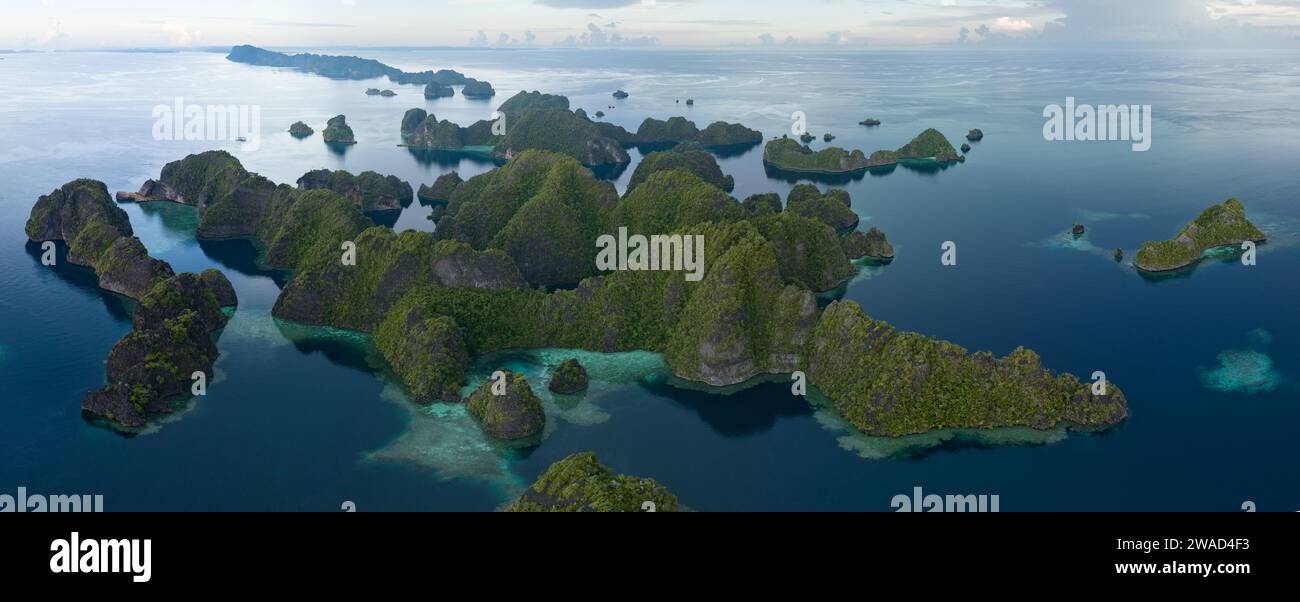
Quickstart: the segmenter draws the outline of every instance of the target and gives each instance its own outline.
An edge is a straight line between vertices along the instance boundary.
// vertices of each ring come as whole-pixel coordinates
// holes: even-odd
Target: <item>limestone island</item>
[[[554,393],[571,395],[582,392],[588,388],[589,382],[587,371],[576,359],[568,359],[561,363],[552,373],[548,388]]]
[[[1266,240],[1266,234],[1247,219],[1244,206],[1234,197],[1220,204],[1213,205],[1205,210],[1194,220],[1186,225],[1174,238],[1164,241],[1154,241],[1145,243],[1135,257],[1134,266],[1144,272],[1161,272],[1175,270],[1191,266],[1198,262],[1205,251],[1219,247],[1239,247],[1246,241],[1261,243]]]
[[[625,149],[634,146],[670,147],[682,143],[697,143],[706,148],[718,148],[762,142],[762,134],[738,124],[717,122],[702,130],[685,118],[677,117],[665,121],[646,119],[635,134],[617,125],[590,120],[584,111],[571,111],[568,97],[523,91],[503,103],[497,110],[506,117],[507,128],[498,128],[496,122],[485,120],[463,127],[450,121],[442,120],[420,108],[411,109],[402,117],[401,132],[404,145],[413,148],[461,152],[505,161],[525,150],[546,150],[565,154],[590,167],[628,164],[632,160]]]
[[[375,88],[371,88],[366,90],[366,95],[370,96],[393,97],[397,95],[394,91],[386,89],[382,90]]]
[[[424,97],[427,99],[433,99],[451,97],[455,95],[455,90],[450,86],[434,82],[427,84],[424,90]]]
[[[493,97],[497,94],[489,82],[472,79],[468,79],[465,83],[462,89],[462,95],[471,99],[485,99]]]
[[[175,275],[169,263],[150,257],[139,239],[133,236],[127,213],[113,203],[104,184],[93,180],[76,180],[38,199],[25,226],[28,237],[32,242],[61,241],[68,245],[68,261],[91,268],[98,275],[101,288],[135,299],[131,331],[114,346],[106,361],[107,386],[88,393],[82,401],[82,411],[130,429],[144,426],[150,416],[172,412],[175,400],[188,397],[200,372],[205,384],[212,382],[214,363],[219,354],[215,340],[228,318],[223,309],[237,304],[236,294],[228,279],[219,270],[208,270],[198,275],[190,273]]]
[[[655,480],[616,474],[600,462],[593,452],[584,452],[571,455],[553,464],[515,501],[506,508],[506,512],[675,512],[680,510],[677,498]]]
[[[333,144],[342,144],[347,145],[356,144],[354,133],[347,123],[345,115],[339,115],[332,118],[327,122],[327,126],[323,133],[323,138],[326,143]]]
[[[288,131],[289,131],[290,135],[299,139],[309,137],[314,134],[314,130],[302,121],[298,121],[291,125]]]
[[[969,131],[966,137],[968,141],[980,141],[985,136],[981,129],[976,128]]]
[[[781,170],[792,172],[831,174],[853,173],[897,164],[903,160],[928,161],[943,164],[964,159],[941,133],[934,129],[927,129],[902,148],[892,151],[883,150],[874,152],[869,158],[860,150],[847,151],[843,148],[833,147],[814,152],[807,147],[785,136],[769,141],[764,150],[764,163]]]
[[[881,125],[881,120],[873,118],[868,118],[858,123],[862,126],[873,127]]]
[[[617,99],[625,99],[629,97],[629,94],[621,89],[614,92],[612,96]]]
[[[564,153],[521,151],[499,168],[464,181],[451,193],[445,215],[434,232],[404,231],[374,225],[356,204],[331,189],[306,190],[275,183],[243,169],[231,155],[219,151],[193,155],[166,166],[158,188],[199,207],[199,239],[249,237],[263,253],[262,262],[292,275],[271,310],[275,319],[368,333],[414,399],[457,400],[469,358],[511,349],[564,348],[606,353],[640,350],[661,354],[674,376],[714,386],[735,385],[761,375],[805,372],[809,383],[826,395],[837,413],[864,434],[894,437],[940,429],[1049,428],[1100,428],[1123,422],[1128,412],[1122,389],[1110,382],[1106,395],[1092,395],[1090,384],[1046,369],[1034,352],[1020,348],[1002,358],[896,328],[872,318],[851,300],[820,306],[816,293],[833,289],[856,273],[837,227],[856,220],[844,191],[801,188],[779,212],[769,198],[742,203],[687,169],[657,171],[623,194]],[[679,270],[597,270],[595,237],[622,231],[647,237],[675,234],[705,237],[700,281],[688,280]],[[492,437],[539,434],[546,418],[532,402],[527,380],[510,375],[507,401],[480,389],[469,408]],[[339,242],[355,242],[356,265],[339,262]]]
[[[544,408],[524,376],[507,370],[502,370],[504,390],[500,395],[492,391],[498,384],[492,379],[487,380],[468,398],[466,407],[471,415],[478,420],[484,431],[493,438],[505,440],[514,440],[530,438],[540,434],[545,426]]]
[[[413,190],[410,184],[394,176],[384,176],[373,171],[367,171],[355,176],[346,170],[331,171],[322,169],[309,172],[300,178],[297,182],[298,187],[304,190],[328,189],[338,193],[368,213],[375,212],[398,211],[412,202]]]

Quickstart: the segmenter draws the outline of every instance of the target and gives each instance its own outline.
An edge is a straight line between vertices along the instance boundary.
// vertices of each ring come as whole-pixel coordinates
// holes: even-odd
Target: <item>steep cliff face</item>
[[[232,285],[218,270],[209,270],[200,275],[185,273],[160,281],[140,299],[134,311],[132,331],[115,345],[107,360],[107,386],[87,394],[82,403],[82,411],[111,420],[125,427],[141,427],[151,415],[171,412],[175,399],[192,395],[196,375],[200,375],[206,386],[214,376],[213,365],[219,355],[214,335],[226,325],[227,317],[221,307],[237,304]]]
[[[413,400],[418,403],[429,403],[436,400],[451,402],[460,402],[460,388],[465,384],[465,374],[469,358],[462,331],[453,319],[435,314],[432,308],[410,303],[399,303],[392,308],[374,331],[375,344],[405,384]]]
[[[38,199],[32,210],[26,226],[26,233],[32,242],[61,241],[68,245],[68,262],[92,268],[98,274],[100,287],[138,300],[159,280],[171,277],[174,271],[167,263],[150,257],[140,240],[132,235],[133,231],[126,213],[112,202],[104,183],[92,180],[76,180]]]
[[[411,203],[413,192],[411,185],[394,176],[385,176],[373,171],[366,171],[355,176],[346,170],[314,170],[301,177],[297,183],[302,190],[331,190],[343,196],[366,212],[398,211]]]
[[[372,331],[404,293],[414,286],[434,283],[451,288],[494,290],[525,287],[526,283],[509,257],[499,251],[477,251],[462,243],[436,240],[429,233],[408,231],[398,234],[387,228],[375,227],[367,230],[355,237],[356,265],[345,265],[340,252],[326,255],[321,259],[302,263],[298,274],[288,283],[275,304],[272,314],[281,318],[307,324],[332,326],[367,332]]]

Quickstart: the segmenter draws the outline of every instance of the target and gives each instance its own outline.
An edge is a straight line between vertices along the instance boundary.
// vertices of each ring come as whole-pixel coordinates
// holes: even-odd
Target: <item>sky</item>
[[[0,0],[0,49],[51,50],[118,48],[198,48],[248,43],[268,47],[397,46],[567,47],[922,47],[1045,47],[1115,45],[1300,48],[1300,0],[416,0]]]

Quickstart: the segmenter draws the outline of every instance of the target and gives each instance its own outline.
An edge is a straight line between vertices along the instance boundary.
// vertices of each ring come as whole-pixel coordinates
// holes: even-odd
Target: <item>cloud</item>
[[[1045,24],[1042,38],[1052,43],[1171,43],[1188,42],[1203,45],[1207,43],[1247,41],[1242,22],[1231,18],[1214,18],[1207,0],[1145,0],[1141,3],[1122,0],[1052,0],[1048,6],[1061,12],[1065,16]]]
[[[658,39],[652,36],[626,37],[617,31],[608,32],[594,23],[588,23],[585,31],[578,35],[571,35],[560,41],[557,45],[568,46],[649,46],[658,44]]]
[[[55,45],[67,39],[69,35],[62,31],[62,22],[55,21],[45,32],[38,36],[35,42],[37,46],[42,46],[42,47]]]
[[[183,23],[173,22],[163,22],[160,27],[162,31],[169,35],[169,43],[176,46],[189,46],[201,40],[202,36],[201,31],[188,29]]]
[[[1016,33],[1030,31],[1034,29],[1033,25],[1028,21],[1023,19],[1014,19],[1004,16],[993,21],[992,30],[1002,32],[1014,32]]]

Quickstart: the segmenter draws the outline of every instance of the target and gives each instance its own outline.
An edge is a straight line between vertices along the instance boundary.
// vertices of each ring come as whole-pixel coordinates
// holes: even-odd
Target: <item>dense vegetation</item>
[[[212,334],[223,327],[227,318],[220,308],[238,303],[232,286],[222,273],[211,269],[200,275],[187,273],[175,275],[169,263],[150,257],[142,243],[134,236],[126,212],[114,205],[103,183],[91,180],[76,180],[38,199],[26,225],[26,233],[33,242],[62,241],[68,243],[68,261],[94,269],[103,288],[135,298],[132,331],[117,343],[107,360],[107,387],[89,393],[82,402],[83,411],[129,427],[144,426],[148,415],[170,411],[168,399],[187,393],[193,372],[203,372],[209,379],[218,353]]]
[[[193,156],[169,172],[197,174],[186,189],[232,192],[206,202],[199,227],[253,235],[267,251],[266,262],[296,270],[273,310],[279,318],[375,333],[376,343],[417,400],[452,399],[462,384],[467,358],[504,349],[558,347],[608,352],[642,349],[662,353],[675,375],[715,385],[735,384],[761,374],[805,371],[857,428],[873,434],[902,435],[937,428],[1114,424],[1125,416],[1124,398],[1117,388],[1105,397],[1091,397],[1085,383],[1044,370],[1030,351],[1019,351],[1001,360],[911,333],[901,333],[864,315],[858,305],[843,301],[821,312],[813,292],[832,288],[853,274],[850,253],[885,257],[893,252],[878,229],[842,239],[835,230],[857,223],[847,192],[796,186],[783,211],[778,197],[756,196],[742,204],[686,166],[655,169],[620,199],[610,183],[599,181],[573,157],[533,150],[520,153],[500,168],[459,183],[449,197],[445,216],[435,235],[370,226],[355,205],[331,190],[303,191],[270,183],[219,153]],[[672,271],[594,272],[595,237],[621,228],[633,233],[704,236],[704,280],[695,283]],[[355,241],[357,265],[339,262],[339,241]],[[937,141],[923,135],[908,152],[927,152]],[[226,208],[237,209],[244,221],[233,224]],[[563,109],[540,109],[524,114],[543,115]]]
[[[358,206],[365,212],[392,211],[399,210],[410,203],[413,195],[412,187],[395,176],[384,176],[373,171],[367,171],[355,176],[346,170],[331,171],[322,169],[309,172],[299,179],[297,185],[304,190],[333,190]]]
[[[352,144],[356,143],[354,132],[347,123],[345,115],[339,115],[328,120],[326,128],[323,133],[323,138],[325,142],[333,144]]]
[[[642,512],[652,509],[656,512],[675,512],[679,510],[678,499],[663,486],[652,479],[615,474],[600,462],[594,453],[586,452],[571,455],[553,464],[514,502],[507,508],[507,512]]]
[[[1205,251],[1216,247],[1229,246],[1240,246],[1244,241],[1263,242],[1266,238],[1266,234],[1247,219],[1244,206],[1234,197],[1223,203],[1211,206],[1202,212],[1196,219],[1188,223],[1174,238],[1164,241],[1146,242],[1135,257],[1134,265],[1144,271],[1167,271],[1189,266],[1197,262]]]
[[[770,165],[788,171],[818,173],[848,173],[896,164],[902,160],[926,160],[944,163],[963,160],[961,156],[943,134],[934,129],[927,129],[900,149],[876,151],[869,157],[859,150],[848,151],[838,147],[831,147],[816,152],[794,140],[787,137],[769,141],[764,150],[764,162]]]

